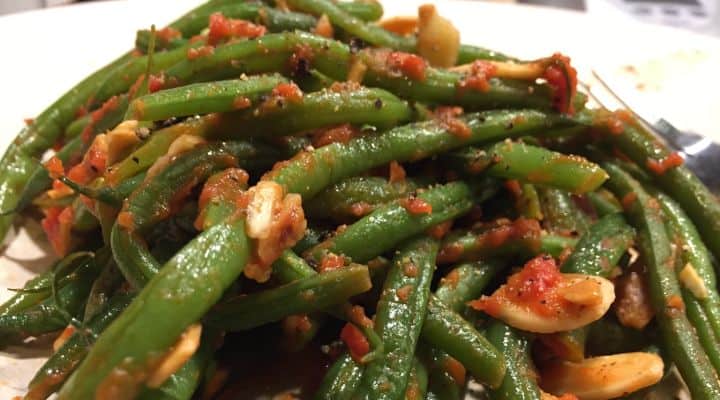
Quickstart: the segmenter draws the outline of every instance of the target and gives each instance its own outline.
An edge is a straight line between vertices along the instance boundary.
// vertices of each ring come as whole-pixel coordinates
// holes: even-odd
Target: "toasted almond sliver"
[[[202,326],[196,323],[188,327],[182,334],[175,346],[171,349],[157,368],[150,376],[146,383],[147,387],[154,388],[159,387],[173,374],[180,369],[195,352],[199,346],[202,330]]]
[[[546,366],[541,369],[541,387],[551,393],[557,395],[572,393],[582,400],[605,400],[622,396],[652,385],[656,383],[662,378],[664,364],[660,357],[652,353],[634,352],[585,359],[581,362],[575,363],[565,361]]]

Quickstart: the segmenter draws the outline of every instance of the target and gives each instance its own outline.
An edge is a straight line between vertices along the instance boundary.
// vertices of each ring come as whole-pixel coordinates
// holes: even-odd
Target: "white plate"
[[[450,18],[462,32],[463,42],[486,46],[527,59],[537,58],[560,51],[571,56],[583,79],[587,79],[591,68],[596,68],[613,79],[613,85],[624,85],[632,91],[639,82],[647,87],[637,95],[680,129],[689,129],[720,139],[720,74],[720,41],[686,32],[625,21],[607,21],[591,18],[579,13],[545,8],[461,1],[436,1],[441,14]],[[76,82],[132,46],[136,29],[148,28],[153,22],[160,27],[200,2],[196,0],[152,1],[128,0],[84,4],[0,17],[0,36],[3,40],[0,70],[0,149],[4,148],[22,126],[23,118],[34,116]],[[31,235],[23,231],[0,260],[0,301],[11,294],[4,288],[21,286],[26,279],[49,263],[41,233],[35,229]],[[42,362],[45,352],[38,350],[17,355],[0,354],[0,399],[22,394],[25,384]],[[386,15],[412,15],[421,1],[385,1]],[[639,74],[628,76],[627,65],[632,65]]]

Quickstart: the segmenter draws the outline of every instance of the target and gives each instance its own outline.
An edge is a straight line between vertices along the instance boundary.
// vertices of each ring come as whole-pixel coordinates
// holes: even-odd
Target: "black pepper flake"
[[[136,163],[137,164],[141,163],[140,162],[139,158],[134,156],[132,157],[132,161]]]
[[[383,107],[383,103],[381,99],[377,98],[374,103],[374,107],[379,110],[380,109]]]
[[[276,101],[276,106],[279,108],[284,108],[285,104],[284,100],[281,98],[277,98]]]
[[[90,165],[91,170],[94,172],[98,172],[98,170],[94,165]]]
[[[510,122],[506,125],[506,129],[510,130],[514,128],[514,124],[512,121]]]

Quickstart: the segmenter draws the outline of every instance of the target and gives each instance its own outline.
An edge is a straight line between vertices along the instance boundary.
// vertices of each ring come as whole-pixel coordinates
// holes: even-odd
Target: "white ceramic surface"
[[[463,42],[486,46],[527,59],[541,57],[560,51],[571,56],[583,79],[588,80],[591,67],[598,70],[634,102],[641,102],[682,129],[690,129],[720,139],[720,41],[715,39],[676,30],[618,20],[607,21],[588,17],[580,13],[535,7],[525,7],[466,1],[436,1],[441,14],[452,19],[461,32]],[[0,37],[4,38],[0,66],[0,149],[5,148],[22,126],[24,118],[34,116],[76,82],[133,45],[135,30],[155,24],[161,26],[195,5],[199,0],[127,0],[91,3],[0,17]],[[5,288],[20,287],[23,282],[50,262],[46,245],[35,223],[30,230],[22,229],[0,259],[0,302],[11,294]],[[0,353],[0,399],[22,394],[27,382],[47,354],[44,344],[27,350]],[[386,16],[415,14],[416,6],[427,1],[385,1]]]

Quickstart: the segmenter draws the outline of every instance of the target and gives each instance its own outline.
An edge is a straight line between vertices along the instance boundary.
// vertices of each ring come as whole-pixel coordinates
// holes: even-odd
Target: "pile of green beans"
[[[38,335],[59,335],[55,351],[30,381],[25,399],[192,399],[223,391],[218,398],[233,398],[224,385],[247,371],[235,371],[224,351],[269,342],[285,357],[318,354],[304,369],[316,371],[314,381],[298,389],[302,399],[466,399],[470,380],[482,386],[489,399],[542,399],[550,386],[545,379],[551,365],[582,363],[592,356],[659,347],[667,371],[674,364],[695,400],[720,399],[720,296],[717,290],[716,261],[720,256],[720,203],[685,166],[675,165],[657,169],[671,154],[640,125],[603,110],[586,108],[584,94],[569,98],[576,110],[557,110],[558,98],[575,93],[569,67],[556,56],[528,63],[487,49],[458,43],[457,68],[439,68],[419,56],[423,34],[403,36],[381,28],[382,6],[371,0],[285,0],[274,3],[209,0],[165,28],[138,31],[134,49],[80,82],[22,130],[0,161],[0,237],[4,237],[17,214],[42,217],[41,224],[60,259],[0,305],[0,344],[18,345]],[[601,319],[570,331],[532,333],[474,308],[474,301],[494,294],[528,261],[541,258],[557,262],[556,273],[610,280],[636,294],[635,303],[619,298]],[[548,65],[543,73],[521,80],[505,71],[537,71],[538,65]],[[623,318],[635,311],[652,317],[640,327]],[[272,379],[283,384],[290,371],[276,368]],[[550,290],[547,282],[529,280],[532,290]],[[562,65],[564,84],[547,79]],[[263,386],[267,398],[284,394]],[[49,162],[36,161],[55,147]],[[246,28],[263,34],[248,38]]]

